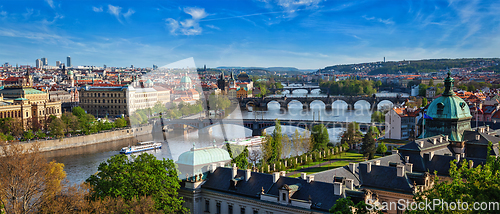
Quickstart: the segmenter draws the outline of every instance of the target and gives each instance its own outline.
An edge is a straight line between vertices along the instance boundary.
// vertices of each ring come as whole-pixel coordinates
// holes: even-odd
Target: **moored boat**
[[[156,143],[152,141],[148,141],[150,142],[142,142],[138,144],[140,145],[134,146],[123,147],[120,151],[121,154],[130,154],[132,153],[144,151],[157,149],[161,149],[162,145],[161,143]]]

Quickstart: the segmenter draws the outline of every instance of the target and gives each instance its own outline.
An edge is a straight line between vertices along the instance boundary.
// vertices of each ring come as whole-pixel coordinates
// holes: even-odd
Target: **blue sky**
[[[65,61],[66,56],[71,56],[75,65],[94,65],[151,67],[153,63],[160,66],[191,57],[198,67],[237,66],[282,66],[312,69],[338,64],[379,61],[385,56],[387,60],[482,57],[500,57],[500,2],[468,0],[464,1],[399,1],[280,0],[156,1],[62,1],[58,0],[20,1],[9,0],[0,2],[0,62],[4,62],[34,65],[35,59],[46,57],[53,66],[56,60]]]

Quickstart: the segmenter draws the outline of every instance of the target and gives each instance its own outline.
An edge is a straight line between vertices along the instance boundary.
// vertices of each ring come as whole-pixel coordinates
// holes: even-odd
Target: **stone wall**
[[[50,151],[62,149],[79,147],[113,141],[123,140],[130,139],[132,143],[137,143],[137,141],[150,138],[145,136],[151,135],[152,129],[152,125],[143,126],[131,128],[121,129],[110,131],[104,131],[95,134],[82,136],[68,137],[62,139],[46,140],[36,140],[29,142],[22,142],[21,144],[26,146],[30,146],[34,142],[38,142],[40,145],[40,151]]]

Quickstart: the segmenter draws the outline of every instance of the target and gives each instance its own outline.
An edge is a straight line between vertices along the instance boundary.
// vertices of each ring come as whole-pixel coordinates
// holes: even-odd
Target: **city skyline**
[[[367,1],[363,2],[308,0],[283,0],[275,1],[261,0],[240,2],[220,1],[215,2],[179,1],[158,2],[150,1],[138,3],[129,1],[74,1],[68,2],[48,0],[44,1],[8,1],[0,4],[0,37],[3,41],[0,46],[4,50],[0,55],[0,60],[14,64],[35,66],[35,59],[48,58],[48,65],[55,65],[56,61],[66,62],[66,57],[71,55],[73,66],[86,65],[125,67],[152,67],[153,63],[161,66],[192,57],[197,67],[238,66],[273,67],[295,67],[303,69],[315,69],[337,64],[383,61],[383,56],[388,61],[437,58],[457,58],[498,57],[497,51],[500,47],[498,35],[500,16],[496,12],[500,7],[500,3],[489,1],[438,1],[426,2],[400,1],[389,4],[383,1]]]

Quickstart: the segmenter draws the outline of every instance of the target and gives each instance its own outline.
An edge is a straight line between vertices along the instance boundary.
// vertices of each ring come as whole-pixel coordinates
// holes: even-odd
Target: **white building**
[[[128,106],[127,104],[129,115],[132,115],[136,110],[141,109],[153,108],[158,101],[158,93],[155,89],[151,88],[137,88],[137,89],[132,86],[128,86],[127,91],[127,100]]]
[[[386,129],[385,138],[393,139],[406,140],[412,137],[415,137],[416,127],[416,119],[419,114],[419,109],[401,108],[393,108],[385,115],[385,119]]]

